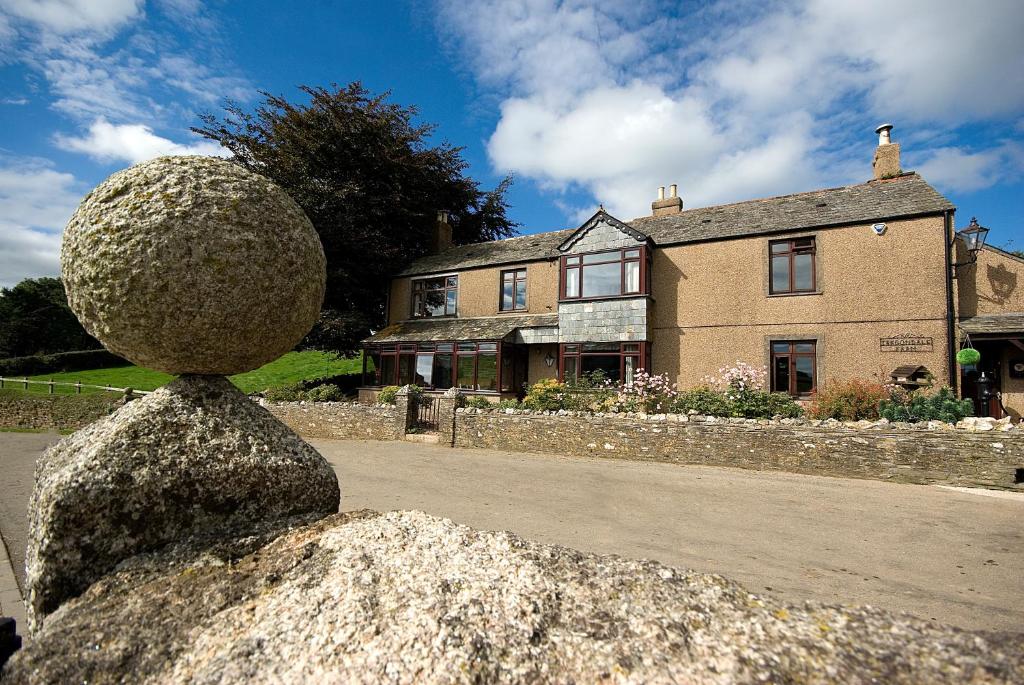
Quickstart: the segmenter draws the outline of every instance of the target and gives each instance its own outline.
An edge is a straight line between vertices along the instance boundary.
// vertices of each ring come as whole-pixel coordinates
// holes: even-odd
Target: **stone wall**
[[[828,476],[876,479],[908,483],[934,483],[1013,488],[1017,469],[1024,468],[1024,432],[1007,424],[977,433],[945,427],[921,428],[886,426],[857,427],[842,425],[816,425],[788,420],[774,422],[665,415],[620,417],[607,415],[506,413],[499,411],[459,409],[455,418],[454,443],[456,447],[539,452],[784,471]]]
[[[92,393],[80,395],[50,395],[30,393],[14,390],[0,391],[0,427],[9,428],[66,430],[78,429],[115,411],[123,402],[123,396],[118,393]]]
[[[262,399],[261,404],[296,433],[307,438],[389,440],[404,438],[404,412],[393,406],[335,402],[268,402]]]

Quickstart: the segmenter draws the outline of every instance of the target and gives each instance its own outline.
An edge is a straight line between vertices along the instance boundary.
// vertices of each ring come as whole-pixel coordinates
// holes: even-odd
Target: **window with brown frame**
[[[597,376],[600,380],[618,384],[632,385],[635,373],[646,365],[646,343],[629,343],[611,342],[609,343],[576,343],[560,345],[560,379],[564,382],[573,382],[583,377],[593,378]]]
[[[815,237],[804,237],[792,239],[771,241],[769,245],[770,255],[770,294],[782,294],[812,292],[816,291]]]
[[[458,275],[450,275],[433,278],[419,279],[412,281],[411,316],[416,317],[427,317],[454,316],[457,312]]]
[[[499,305],[500,311],[527,311],[527,269],[522,269],[501,271],[501,293]]]
[[[561,299],[587,299],[637,294],[644,294],[647,289],[647,280],[646,249],[641,247],[565,256],[561,258]]]
[[[499,358],[502,353],[500,343],[493,341],[471,342],[426,342],[367,346],[364,358],[363,384],[367,386],[380,386],[413,384],[438,391],[455,386],[465,390],[489,392],[497,392],[501,380],[499,376]]]
[[[771,341],[771,391],[776,392],[783,392],[795,397],[806,397],[816,389],[816,341],[798,340],[800,341]]]

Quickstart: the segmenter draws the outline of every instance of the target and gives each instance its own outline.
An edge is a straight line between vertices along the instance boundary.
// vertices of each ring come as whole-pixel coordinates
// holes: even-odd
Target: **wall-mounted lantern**
[[[556,357],[549,352],[544,359],[546,366],[553,367],[556,361],[557,361]]]
[[[978,224],[976,217],[972,217],[971,221],[968,227],[957,232],[954,238],[954,245],[957,238],[963,240],[968,253],[968,259],[964,261],[952,264],[954,268],[974,264],[977,260],[977,255],[984,246],[989,232],[989,229]]]

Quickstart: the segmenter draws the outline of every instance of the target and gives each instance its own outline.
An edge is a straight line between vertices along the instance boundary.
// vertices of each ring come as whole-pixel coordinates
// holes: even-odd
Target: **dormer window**
[[[412,280],[412,307],[411,316],[416,317],[428,317],[455,316],[457,311],[458,275]]]
[[[589,253],[562,257],[561,262],[562,277],[562,299],[590,299],[639,294],[646,293],[646,251],[644,247],[622,249]]]

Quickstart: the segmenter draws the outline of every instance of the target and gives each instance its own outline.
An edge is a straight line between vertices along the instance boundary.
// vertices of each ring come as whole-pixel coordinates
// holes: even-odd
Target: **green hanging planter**
[[[981,357],[980,353],[975,348],[962,348],[956,355],[957,362],[962,366],[971,366],[976,364],[980,361]]]

